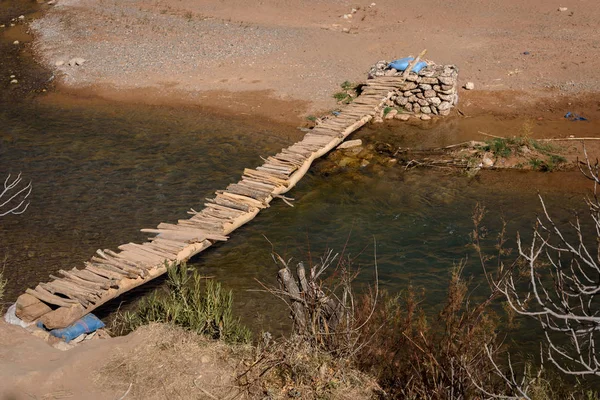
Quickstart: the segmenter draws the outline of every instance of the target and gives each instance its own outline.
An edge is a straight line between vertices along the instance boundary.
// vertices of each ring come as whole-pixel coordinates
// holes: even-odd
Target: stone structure
[[[399,116],[408,113],[419,117],[439,115],[447,116],[458,101],[458,68],[453,65],[437,65],[430,61],[426,61],[428,65],[417,73],[409,73],[403,86],[396,90],[385,105],[398,111],[391,114]],[[389,63],[385,61],[378,61],[369,72],[369,79],[381,77],[401,76],[403,72],[388,67]],[[387,118],[391,118],[388,108]]]

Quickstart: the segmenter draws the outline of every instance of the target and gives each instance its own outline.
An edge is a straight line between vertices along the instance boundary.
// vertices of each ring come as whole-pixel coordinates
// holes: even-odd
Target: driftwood
[[[337,299],[326,294],[321,288],[318,278],[320,274],[316,272],[316,267],[312,268],[308,278],[303,262],[297,264],[295,276],[283,259],[279,258],[284,267],[278,271],[278,279],[281,289],[281,294],[289,299],[289,304],[294,324],[295,332],[299,334],[307,334],[313,337],[322,333],[329,334],[334,332],[339,324],[344,307]]]

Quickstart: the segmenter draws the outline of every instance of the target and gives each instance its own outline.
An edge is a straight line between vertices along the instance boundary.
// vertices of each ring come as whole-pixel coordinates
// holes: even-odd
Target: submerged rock
[[[360,139],[354,139],[356,140],[351,140],[343,142],[336,148],[338,149],[346,149],[354,147],[362,146],[362,140]]]

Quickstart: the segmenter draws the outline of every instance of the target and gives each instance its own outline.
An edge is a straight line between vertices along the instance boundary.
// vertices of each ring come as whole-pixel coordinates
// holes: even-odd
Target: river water
[[[4,301],[11,302],[26,289],[48,279],[48,274],[81,265],[99,248],[115,249],[119,244],[146,240],[139,230],[186,217],[186,210],[201,207],[205,197],[239,179],[243,169],[261,164],[260,156],[272,154],[302,137],[298,130],[264,121],[238,119],[211,114],[195,107],[180,108],[125,104],[22,93],[5,85],[0,112],[0,175],[19,173],[34,186],[26,214],[0,218],[0,255],[5,256],[4,274],[9,283]],[[520,231],[527,235],[540,208],[536,195],[539,189],[561,223],[567,221],[575,211],[584,210],[583,196],[587,189],[583,178],[576,172],[541,173],[506,171],[482,172],[473,178],[437,170],[409,170],[396,166],[384,170],[348,169],[331,174],[319,167],[328,161],[320,161],[288,195],[295,198],[293,209],[278,200],[247,225],[234,232],[228,242],[219,244],[190,261],[190,265],[234,290],[237,314],[256,329],[285,330],[289,325],[286,308],[270,295],[261,291],[257,281],[275,285],[277,268],[269,257],[273,249],[285,257],[300,260],[316,259],[328,247],[354,258],[354,264],[363,271],[357,282],[363,286],[373,282],[374,259],[378,264],[380,285],[392,292],[403,291],[409,283],[427,289],[427,304],[433,307],[443,298],[451,267],[467,257],[466,273],[480,283],[483,274],[470,245],[471,217],[476,202],[483,202],[490,211],[487,226],[492,233],[501,228],[500,215],[506,219],[510,238]],[[450,119],[428,127],[401,125],[391,128],[368,128],[354,134],[367,140],[395,138],[399,144],[441,146],[465,140],[477,128],[471,120]],[[126,308],[162,283],[161,279],[123,298]],[[484,296],[488,288],[479,284],[474,292]],[[115,307],[114,303],[99,312],[107,316]],[[17,102],[6,90],[21,96]]]

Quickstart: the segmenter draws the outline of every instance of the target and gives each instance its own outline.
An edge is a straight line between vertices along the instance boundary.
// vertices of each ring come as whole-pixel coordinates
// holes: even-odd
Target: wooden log
[[[237,209],[241,211],[247,212],[251,212],[255,207],[248,204],[237,201],[232,200],[223,196],[217,194],[217,196],[213,199],[206,199],[207,201],[215,203],[215,204],[231,208]]]
[[[34,290],[27,288],[25,292],[31,295],[46,303],[54,305],[61,307],[69,307],[75,304],[79,304],[79,302],[75,300],[60,297],[54,295],[43,288],[39,284]]]
[[[125,270],[129,270],[132,272],[139,272],[144,273],[144,267],[136,263],[119,257],[119,253],[117,253],[109,249],[102,250],[98,249],[97,252],[102,258],[101,262],[102,261],[111,261],[110,264],[120,267]]]
[[[112,280],[120,280],[127,276],[124,270],[118,273],[113,271],[106,268],[102,268],[89,262],[85,262],[86,267],[85,269],[97,275],[99,275]]]
[[[220,212],[226,213],[231,215],[234,217],[236,217],[245,213],[244,211],[239,210],[228,207],[223,206],[213,203],[206,203],[203,205],[207,208],[216,210]]]
[[[263,201],[262,202],[247,196],[241,195],[236,194],[225,191],[218,191],[217,194],[228,199],[232,201],[236,201],[247,204],[249,206],[261,209],[269,207],[268,202],[268,198]]]
[[[284,268],[278,271],[278,279],[283,290],[287,293],[291,303],[292,316],[294,321],[296,332],[303,333],[306,329],[306,315],[304,311],[304,303],[299,289],[289,269],[288,268]]]
[[[191,229],[180,229],[176,230],[168,229],[142,229],[142,232],[155,233],[159,233],[162,238],[169,240],[184,240],[189,243],[192,239],[195,242],[199,242],[207,239],[211,240],[220,241],[224,241],[229,240],[227,236],[216,234],[189,228]]]
[[[70,280],[80,285],[95,289],[104,290],[108,290],[111,286],[110,284],[104,283],[92,282],[81,278],[76,275],[64,270],[59,270],[59,273],[65,277],[65,278]]]
[[[276,184],[287,186],[287,176],[283,177],[279,177],[268,173],[264,171],[253,170],[249,169],[244,169],[244,175],[251,177],[257,178],[261,178]]]
[[[99,296],[103,291],[99,291],[92,289],[86,288],[70,282],[64,279],[59,278],[49,282],[41,284],[45,289],[51,291],[50,288],[69,297],[73,296],[77,296],[87,302],[94,302]]]
[[[270,193],[264,191],[256,190],[237,184],[229,184],[226,189],[227,192],[248,197],[262,202],[271,195]]]
[[[138,276],[143,276],[145,273],[144,269],[137,267],[132,267],[127,263],[123,262],[126,260],[115,258],[99,258],[93,256],[90,261],[100,264],[107,264],[124,271],[130,273],[134,274]]]
[[[421,51],[421,52],[413,61],[409,63],[407,68],[403,71],[402,78],[406,79],[414,67],[427,52],[427,48]]]
[[[129,243],[118,246],[124,253],[125,251],[134,253],[145,259],[150,263],[154,265],[158,263],[161,263],[165,261],[165,257],[151,252],[147,249],[137,247],[135,243]]]
[[[16,311],[15,309],[16,316],[25,322],[29,323],[34,321],[43,315],[47,313],[53,311],[47,304],[36,297],[28,293],[24,293],[17,298],[16,305]]]
[[[82,279],[94,282],[100,283],[104,283],[109,285],[112,287],[117,287],[117,280],[107,278],[103,276],[98,275],[89,270],[85,269],[79,270],[74,268],[68,272]],[[63,270],[59,270],[60,273],[64,275]]]
[[[159,233],[166,230],[173,231],[183,231],[188,232],[192,234],[204,236],[206,240],[207,239],[219,241],[224,241],[229,240],[227,236],[212,233],[196,228],[179,225],[165,223],[161,223],[156,230],[147,229],[141,231],[145,232],[150,231],[160,231],[155,233]]]
[[[56,286],[48,283],[40,283],[39,286],[50,293],[56,295],[57,293],[62,294],[78,302],[85,308],[90,304],[90,301],[86,299],[84,295],[74,293],[68,290]],[[69,293],[63,293],[67,291]]]

